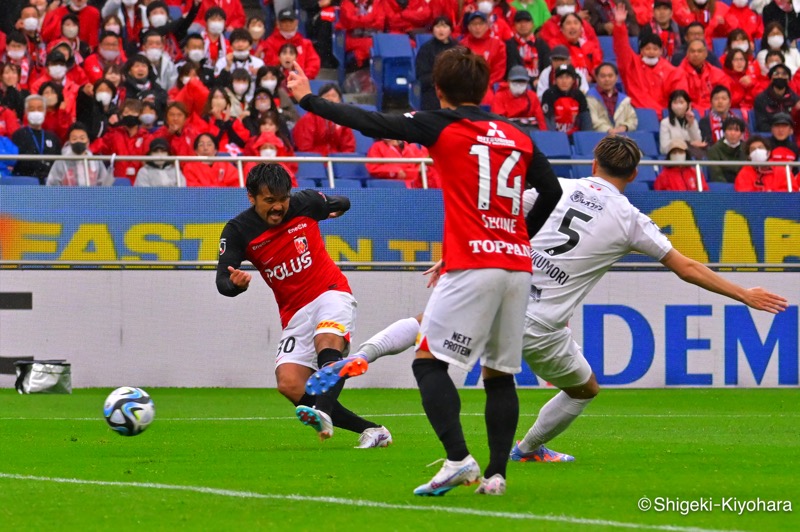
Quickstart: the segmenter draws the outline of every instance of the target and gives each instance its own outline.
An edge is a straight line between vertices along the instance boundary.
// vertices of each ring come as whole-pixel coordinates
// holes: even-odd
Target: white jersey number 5
[[[512,188],[508,186],[509,176],[520,158],[521,153],[513,150],[501,166],[497,175],[496,195],[498,196],[512,199],[512,214],[516,215],[520,213],[521,183],[521,175],[514,176]],[[490,166],[490,147],[485,145],[472,145],[469,154],[478,156],[479,177],[478,210],[490,210],[492,172]]]

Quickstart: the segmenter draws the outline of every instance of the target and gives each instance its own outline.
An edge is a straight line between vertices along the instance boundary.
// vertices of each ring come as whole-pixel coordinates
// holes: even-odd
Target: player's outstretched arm
[[[216,285],[219,293],[229,297],[234,297],[247,290],[252,276],[248,273],[239,269],[244,258],[243,244],[239,234],[229,222],[224,228],[220,240],[219,257],[216,272]]]
[[[683,280],[705,289],[731,298],[741,302],[752,308],[776,314],[785,310],[789,302],[783,297],[769,292],[760,287],[756,287],[748,289],[729,281],[714,272],[704,265],[683,255],[673,248],[662,258],[661,263],[675,273]]]

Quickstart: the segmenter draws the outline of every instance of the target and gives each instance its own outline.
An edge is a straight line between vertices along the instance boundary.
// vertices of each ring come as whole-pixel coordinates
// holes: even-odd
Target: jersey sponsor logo
[[[339,323],[335,321],[322,321],[317,324],[316,330],[327,329],[333,329],[339,331],[340,333],[344,333],[346,329],[344,325]]]
[[[304,236],[294,238],[294,244],[296,251],[297,249],[298,254],[302,254],[306,252],[309,248],[307,238]]]
[[[504,132],[500,130],[495,122],[489,122],[490,129],[487,132],[486,137],[494,137],[496,136],[502,138],[507,138]]]
[[[464,357],[469,357],[472,351],[469,346],[471,342],[472,338],[454,331],[450,338],[451,339],[445,339],[442,344],[443,349]]]
[[[508,139],[503,131],[499,130],[497,124],[494,122],[489,122],[490,127],[485,136],[478,135],[476,138],[478,142],[485,144],[515,147],[516,143],[513,139]]]
[[[311,251],[307,251],[299,256],[270,269],[266,269],[265,272],[268,282],[281,281],[303,271],[304,270],[310,268],[312,264]]]
[[[585,206],[590,209],[598,211],[602,211],[604,208],[604,206],[596,196],[587,197],[582,191],[575,191],[570,197],[571,201]]]
[[[564,285],[569,280],[570,275],[565,272],[555,265],[545,256],[534,250],[531,254],[534,273],[539,272],[550,277],[551,278],[560,285]],[[540,290],[538,294],[542,294]]]
[[[516,219],[503,217],[497,217],[482,215],[481,216],[485,227],[489,229],[499,229],[514,234],[516,233]]]
[[[270,240],[266,240],[262,242],[254,245],[250,248],[254,251],[258,250],[259,249],[272,241]]]
[[[291,234],[307,227],[308,225],[307,223],[303,222],[294,227],[288,229],[288,234]]]
[[[225,237],[220,239],[219,248],[219,255],[223,255],[225,253],[226,249],[226,241]]]
[[[472,240],[468,242],[473,254],[482,253],[487,253],[506,254],[526,257],[530,255],[530,246],[521,245],[497,240]]]

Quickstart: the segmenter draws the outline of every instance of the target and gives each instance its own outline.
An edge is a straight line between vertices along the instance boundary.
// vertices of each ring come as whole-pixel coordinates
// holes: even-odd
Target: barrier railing
[[[429,158],[374,158],[355,156],[284,157],[236,156],[138,156],[112,155],[64,155],[56,156],[0,154],[0,161],[33,161],[48,160],[81,161],[88,175],[88,161],[98,161],[107,162],[111,168],[116,161],[133,161],[138,162],[169,161],[175,164],[176,177],[180,186],[186,186],[180,167],[181,163],[192,162],[229,162],[237,168],[240,188],[245,186],[244,163],[259,162],[324,163],[326,170],[326,178],[330,188],[335,188],[336,179],[333,163],[354,164],[364,163],[383,164],[410,163],[419,165],[422,188],[429,189],[427,165],[433,165],[433,160]],[[759,167],[765,166],[774,167],[784,166],[786,170],[787,191],[794,192],[792,168],[800,168],[800,161],[788,162],[715,161],[673,161],[644,159],[639,164],[657,167],[685,166],[694,167],[697,181],[697,191],[703,191],[703,167],[742,167],[746,166]],[[548,159],[552,165],[588,166],[594,162],[590,159]]]

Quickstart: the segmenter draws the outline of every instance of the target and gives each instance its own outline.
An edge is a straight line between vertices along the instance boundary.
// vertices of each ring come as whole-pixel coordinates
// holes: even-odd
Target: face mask
[[[494,5],[492,1],[480,1],[477,5],[478,10],[483,13],[488,15],[488,14],[492,13],[493,9],[494,9]]]
[[[524,94],[527,88],[527,83],[523,82],[510,82],[509,85],[510,92],[515,96],[520,96]]]
[[[707,2],[709,0],[695,0],[695,4],[699,6],[704,6]]]
[[[268,111],[271,107],[270,103],[269,102],[261,101],[262,102],[257,102],[255,105],[256,110],[263,113],[264,112]]]
[[[645,65],[650,66],[656,66],[658,63],[660,58],[658,56],[654,57],[652,57],[642,56],[642,60]]]
[[[238,96],[240,96],[246,93],[249,87],[250,86],[246,83],[233,83],[233,89],[234,93]]]
[[[98,54],[105,60],[109,61],[113,61],[118,58],[120,54],[119,50],[111,50],[99,49]]]
[[[145,51],[145,55],[150,62],[156,62],[161,59],[164,50],[157,48],[149,48]]]
[[[233,55],[236,60],[243,61],[247,60],[250,56],[250,54],[249,50],[244,50],[242,51],[235,51],[234,50]]]
[[[38,29],[39,22],[37,18],[33,17],[29,17],[24,19],[23,20],[23,29],[26,31],[34,31]]]
[[[29,124],[36,126],[40,126],[44,122],[45,114],[44,112],[35,111],[27,112],[27,116]]]
[[[278,151],[274,148],[267,148],[260,151],[262,157],[264,157],[271,158],[276,156]]]
[[[772,80],[772,84],[774,88],[781,90],[785,90],[788,86],[788,82],[789,80],[785,78],[775,78],[773,79]]]
[[[97,102],[98,102],[104,106],[108,106],[110,103],[112,98],[111,93],[105,92],[98,92],[95,96]]]
[[[19,60],[25,57],[25,51],[23,50],[9,50],[8,49],[7,54],[9,58],[15,60]]]
[[[153,28],[159,28],[167,24],[168,18],[167,14],[162,14],[153,14],[150,18],[150,23]]]
[[[150,165],[151,164],[158,167],[163,167],[167,161],[162,159],[156,159],[158,160],[151,161]],[[164,152],[158,151],[160,152],[154,152],[149,154],[149,155],[154,156],[159,156],[164,157],[168,156],[168,154]]]
[[[140,122],[145,125],[148,126],[152,125],[156,120],[156,115],[151,113],[146,113],[148,114],[141,114],[139,118]]]
[[[187,52],[188,59],[193,62],[197,63],[203,60],[205,56],[204,50],[196,49],[192,49]]]
[[[214,35],[219,35],[224,31],[225,23],[224,21],[208,21],[207,26],[208,32]]]
[[[84,142],[73,142],[75,143],[70,143],[70,146],[74,154],[78,155],[83,154],[86,150],[88,145]]]
[[[673,103],[671,107],[674,114],[678,116],[684,116],[686,113],[688,109],[688,104],[684,103]]]
[[[254,41],[258,41],[262,38],[265,33],[265,28],[261,26],[256,26],[258,27],[251,27],[249,31],[251,36],[252,37]]]
[[[746,0],[733,0],[732,4],[733,3],[736,7],[742,8],[747,7],[748,3],[748,1]]]
[[[128,115],[121,117],[120,122],[123,126],[130,128],[137,126],[139,123],[139,117],[134,115]]]
[[[297,31],[293,31],[289,32],[279,31],[279,32],[285,39],[290,40],[296,35]]]
[[[104,31],[114,33],[118,35],[122,32],[120,26],[116,25],[107,25]]]
[[[743,41],[745,42],[740,42],[732,43],[731,48],[740,50],[746,53],[747,52],[749,51],[749,42]]]
[[[725,137],[723,140],[723,143],[732,148],[736,148],[741,144],[741,140],[734,143],[729,142]]]
[[[275,89],[277,85],[277,80],[271,79],[263,79],[261,82],[261,86],[272,93]]]
[[[782,47],[785,41],[783,35],[773,35],[768,37],[767,41],[770,48],[775,49]]]
[[[192,77],[187,76],[186,77],[182,77],[181,80],[182,85],[185,86],[190,82],[191,78]]]
[[[687,154],[684,152],[674,152],[669,155],[669,159],[672,161],[686,161]]]
[[[87,4],[84,4],[80,6],[77,5],[73,2],[71,6],[73,10],[77,11],[81,11],[82,10],[86,7]]]
[[[561,5],[556,7],[556,13],[557,15],[562,17],[575,12],[575,6],[573,5]]]
[[[68,27],[64,27],[62,30],[62,34],[68,39],[74,39],[78,34],[78,28],[74,26],[70,26]]]
[[[65,75],[67,70],[66,66],[60,65],[53,65],[48,67],[48,73],[52,79],[59,80],[63,79]]]
[[[755,148],[750,154],[750,160],[754,162],[766,162],[768,158],[768,153],[766,149],[762,148]]]
[[[138,0],[122,0],[122,3],[126,6],[134,6],[137,4]]]

